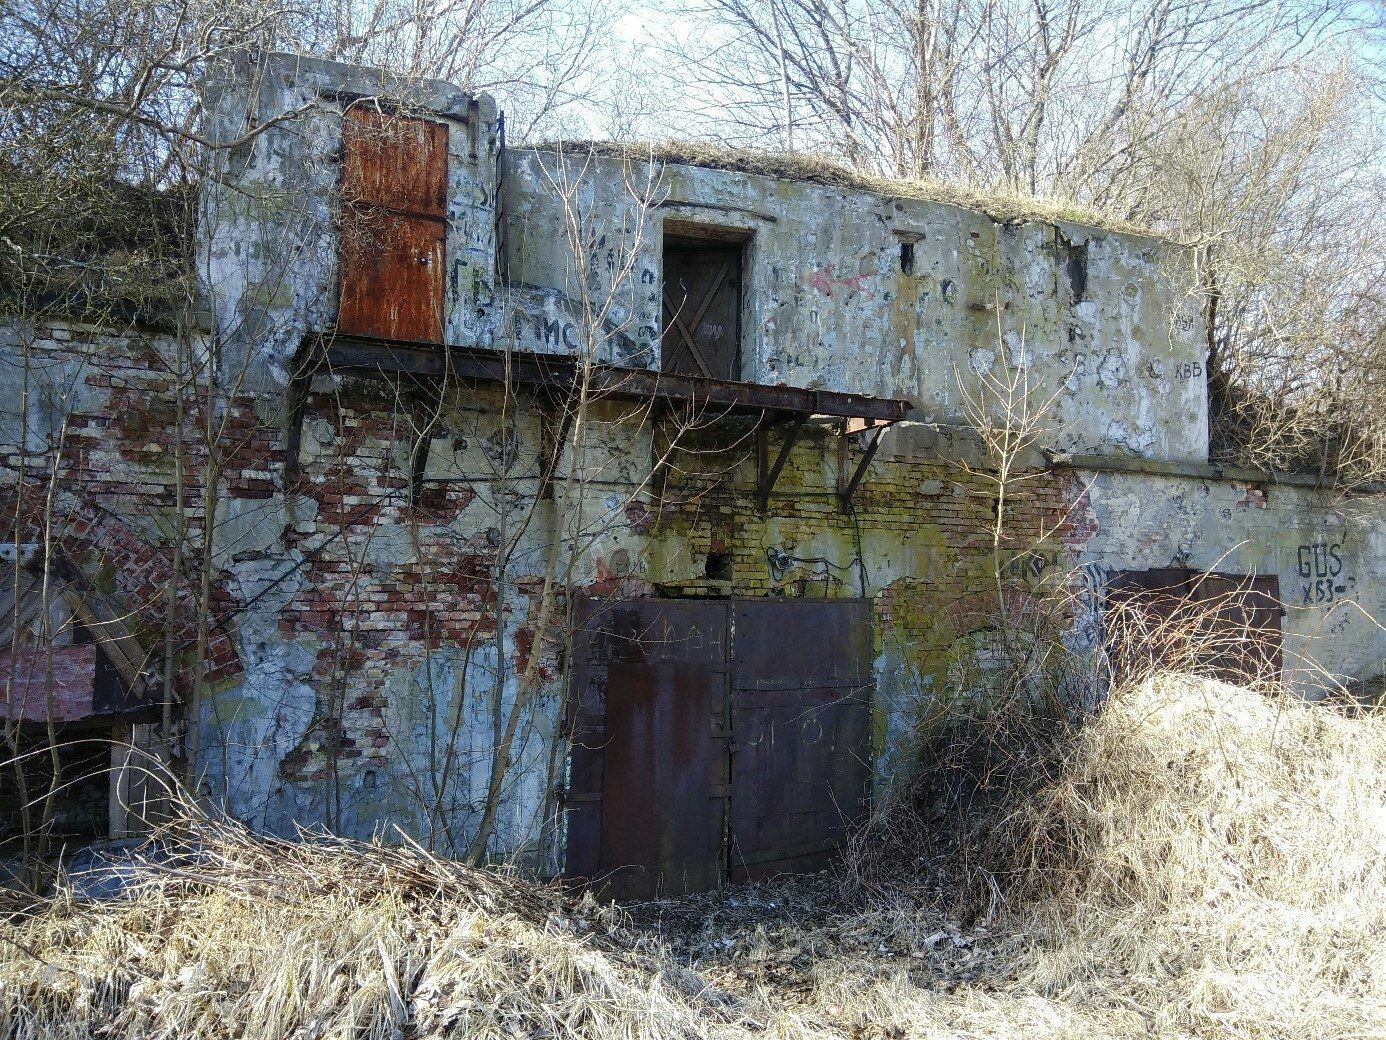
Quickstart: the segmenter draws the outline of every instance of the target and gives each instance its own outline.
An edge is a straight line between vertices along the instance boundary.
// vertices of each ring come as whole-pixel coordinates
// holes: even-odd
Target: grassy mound
[[[296,844],[257,838],[223,825],[199,824],[196,849],[178,867],[147,866],[131,898],[92,906],[63,895],[12,914],[0,938],[0,1037],[700,1037],[704,1036],[994,1038],[1038,1037],[1381,1038],[1386,1026],[1386,717],[1357,717],[1214,683],[1170,677],[1125,690],[1091,724],[1064,736],[1059,762],[1022,800],[996,806],[988,834],[1007,836],[1010,857],[998,912],[961,924],[946,899],[928,897],[916,876],[845,903],[833,878],[765,884],[623,912],[564,897],[559,891],[433,859],[417,851],[338,843]]]

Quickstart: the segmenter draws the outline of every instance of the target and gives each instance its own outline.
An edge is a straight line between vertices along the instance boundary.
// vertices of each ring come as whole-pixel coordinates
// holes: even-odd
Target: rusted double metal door
[[[869,698],[871,675],[869,604],[859,600],[650,600],[592,601],[579,604],[573,666],[572,748],[568,800],[568,875],[598,881],[606,893],[620,897],[670,895],[715,888],[723,882],[813,870],[825,866],[870,803]]]

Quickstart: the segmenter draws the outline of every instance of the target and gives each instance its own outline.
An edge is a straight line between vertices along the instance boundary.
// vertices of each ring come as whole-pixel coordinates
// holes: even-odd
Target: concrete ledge
[[[1048,463],[1051,469],[1075,469],[1221,481],[1240,481],[1259,484],[1282,485],[1341,491],[1352,494],[1374,494],[1386,492],[1386,484],[1376,482],[1345,488],[1326,481],[1313,474],[1267,471],[1205,463],[1160,461],[1125,457],[1053,454]]]

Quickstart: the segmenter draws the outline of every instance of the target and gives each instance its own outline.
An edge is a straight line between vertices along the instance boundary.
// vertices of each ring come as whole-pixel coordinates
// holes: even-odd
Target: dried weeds
[[[1123,688],[1087,726],[1045,729],[1043,765],[1028,781],[1013,764],[1001,798],[967,796],[975,820],[959,831],[949,798],[915,804],[913,821],[895,824],[895,840],[859,846],[849,872],[731,888],[712,895],[615,909],[497,872],[473,870],[414,850],[318,839],[290,842],[254,836],[233,825],[202,820],[163,837],[173,854],[145,864],[126,899],[84,905],[69,889],[10,913],[0,954],[0,1035],[7,1037],[711,1037],[994,1038],[1033,1037],[1361,1038],[1386,1036],[1386,718],[1348,713],[1203,679],[1167,675]]]

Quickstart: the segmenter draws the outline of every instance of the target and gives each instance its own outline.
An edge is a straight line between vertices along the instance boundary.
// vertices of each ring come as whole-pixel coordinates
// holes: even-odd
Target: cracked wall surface
[[[207,700],[200,720],[204,791],[254,827],[281,834],[312,824],[363,837],[397,828],[449,853],[464,850],[477,826],[496,742],[509,717],[518,723],[491,852],[561,869],[563,637],[539,626],[548,588],[575,595],[863,597],[874,605],[873,757],[882,782],[905,765],[919,732],[946,720],[993,657],[998,603],[1082,654],[1099,639],[1106,582],[1114,571],[1179,565],[1280,578],[1289,677],[1311,696],[1332,679],[1371,678],[1386,669],[1383,496],[1338,497],[1328,491],[1209,474],[1202,338],[1184,254],[1160,241],[1060,223],[1005,223],[954,206],[726,171],[514,150],[498,165],[498,116],[488,99],[326,62],[272,57],[264,67],[225,66],[206,89],[215,129],[224,141],[311,102],[314,108],[229,151],[203,199],[204,326],[187,339],[61,323],[0,328],[0,389],[13,404],[0,418],[4,502],[22,544],[42,539],[45,474],[56,473],[58,525],[72,552],[157,642],[172,623],[180,654],[196,639],[204,492],[211,486]],[[552,456],[551,402],[502,386],[317,369],[297,417],[285,394],[304,349],[335,320],[337,160],[342,106],[384,92],[449,126],[446,336],[454,345],[569,353],[640,368],[659,367],[661,228],[717,227],[746,239],[743,379],[910,399],[912,419],[888,430],[848,510],[838,502],[838,436],[810,422],[762,512],[758,505],[754,431],[744,418],[651,416],[642,403],[591,402],[575,440]],[[1051,458],[1025,457],[1026,482],[1009,496],[999,547],[994,463],[968,431],[964,395],[1009,361],[1022,364],[1037,397],[1054,402],[1043,437]],[[208,364],[216,389],[177,383],[189,359]],[[220,431],[214,459],[198,447],[209,399]],[[1132,471],[1141,459],[1185,468],[1183,474]],[[525,673],[537,678],[529,702],[514,713]],[[855,469],[866,439],[850,437],[845,463]],[[181,538],[184,574],[170,566]]]
[[[633,364],[658,365],[662,228],[667,221],[683,235],[696,225],[746,235],[742,325],[745,331],[741,377],[748,381],[909,398],[920,421],[958,423],[966,419],[962,388],[980,372],[997,371],[1003,355],[1028,365],[1036,405],[1053,397],[1053,448],[1075,454],[1117,454],[1174,461],[1207,460],[1206,376],[1203,338],[1189,255],[1164,241],[1061,223],[1005,222],[957,206],[724,170],[642,163],[572,152],[514,150],[505,157],[507,212],[515,227],[506,237],[511,274],[527,292],[574,295],[563,213],[579,212],[586,240],[609,248],[640,233],[638,262],[619,288],[623,335],[618,355]],[[903,244],[912,246],[908,273],[901,269]],[[556,184],[578,185],[567,196],[553,191]],[[551,333],[544,349],[559,349]]]

